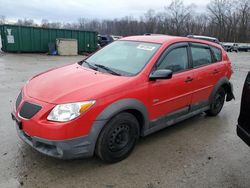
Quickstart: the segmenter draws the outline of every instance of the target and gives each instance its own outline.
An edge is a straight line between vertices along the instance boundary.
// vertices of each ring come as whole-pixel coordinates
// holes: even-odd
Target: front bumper
[[[72,139],[62,140],[50,140],[41,138],[34,136],[30,136],[26,133],[24,131],[22,128],[22,123],[19,118],[15,117],[15,113],[11,113],[12,119],[16,122],[16,126],[17,132],[20,138],[29,145],[36,150],[46,155],[57,158],[64,159],[86,158],[94,155],[95,145],[99,134],[101,130],[101,129],[105,123],[104,121],[95,121],[89,135]]]
[[[244,129],[239,125],[237,125],[237,134],[249,147],[250,145],[250,134]]]

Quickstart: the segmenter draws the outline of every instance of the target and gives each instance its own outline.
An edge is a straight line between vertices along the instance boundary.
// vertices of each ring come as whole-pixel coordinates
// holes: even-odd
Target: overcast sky
[[[101,0],[0,0],[0,15],[4,15],[9,20],[15,21],[19,18],[29,18],[33,19],[39,23],[42,19],[47,19],[51,21],[70,22],[75,22],[81,17],[93,19],[94,18],[101,19],[105,19],[120,18],[126,16],[131,16],[138,17],[142,15],[149,9],[153,9],[157,11],[162,11],[164,7],[169,4],[172,0],[105,0],[107,1]],[[197,10],[204,10],[209,0],[204,0],[200,1],[196,0],[184,0],[184,4],[188,5],[194,2],[197,6]]]

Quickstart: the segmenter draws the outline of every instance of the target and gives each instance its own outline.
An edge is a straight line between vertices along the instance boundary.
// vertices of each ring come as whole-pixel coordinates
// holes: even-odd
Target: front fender
[[[148,112],[146,106],[140,101],[136,99],[128,98],[130,99],[125,99],[119,100],[111,104],[102,111],[98,116],[96,120],[107,120],[114,116],[120,112],[128,110],[136,110],[140,112],[143,116],[146,121],[148,118]]]

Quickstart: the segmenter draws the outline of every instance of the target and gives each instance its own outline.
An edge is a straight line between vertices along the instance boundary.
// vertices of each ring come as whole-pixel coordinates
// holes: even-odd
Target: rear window
[[[210,49],[207,45],[202,45],[196,44],[191,46],[191,52],[193,60],[193,67],[197,67],[205,65],[212,63],[212,58],[211,54]]]
[[[215,60],[217,62],[221,61],[222,59],[222,54],[221,49],[215,47],[211,47],[212,50],[214,54]]]

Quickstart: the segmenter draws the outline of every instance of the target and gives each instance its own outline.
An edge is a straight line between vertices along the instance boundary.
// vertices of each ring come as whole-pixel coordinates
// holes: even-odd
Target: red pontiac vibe
[[[81,62],[48,71],[35,76],[23,87],[16,101],[15,109],[12,113],[12,118],[16,121],[18,134],[21,139],[38,151],[44,154],[58,158],[66,159],[90,157],[95,154],[107,162],[117,162],[127,157],[133,149],[140,136],[145,136],[205,111],[209,116],[215,116],[221,111],[225,100],[230,102],[234,97],[229,80],[232,74],[230,60],[221,46],[215,43],[191,38],[159,35],[157,36],[139,36],[127,37],[112,43]]]

